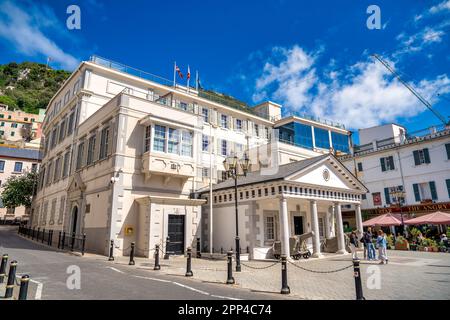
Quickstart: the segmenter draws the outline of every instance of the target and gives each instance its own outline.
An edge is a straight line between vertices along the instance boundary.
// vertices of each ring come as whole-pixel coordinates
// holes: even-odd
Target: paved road
[[[158,272],[142,270],[125,265],[109,263],[104,257],[92,258],[85,258],[62,252],[56,252],[54,248],[50,248],[20,237],[17,233],[17,228],[9,226],[0,226],[0,254],[9,254],[9,261],[18,260],[18,274],[29,274],[31,279],[35,281],[30,291],[29,298],[35,297],[45,299],[66,300],[70,299],[83,300],[108,299],[174,299],[179,300],[192,299],[196,300],[211,299],[281,299],[280,295],[262,294],[239,288],[232,288],[225,285],[221,285],[188,280],[184,277],[164,275]],[[69,266],[79,266],[81,277],[80,289],[68,289],[67,280],[73,273],[67,273]]]

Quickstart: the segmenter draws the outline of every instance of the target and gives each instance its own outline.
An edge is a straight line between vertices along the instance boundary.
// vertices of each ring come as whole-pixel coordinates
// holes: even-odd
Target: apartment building
[[[42,126],[42,121],[45,114],[45,110],[41,109],[39,114],[33,114],[24,112],[20,110],[12,110],[6,105],[0,103],[0,141],[4,143],[4,144],[20,142],[28,143],[33,140],[40,139],[42,132],[41,128]],[[37,147],[39,147],[39,142],[37,142]]]
[[[22,175],[27,172],[37,171],[41,157],[39,150],[33,149],[12,148],[0,146],[0,195],[3,190],[3,186],[10,177]],[[0,220],[7,221],[19,220],[20,221],[25,221],[29,219],[29,213],[24,206],[13,208],[6,208],[3,204],[0,197]]]
[[[450,211],[450,127],[442,125],[429,128],[415,132],[408,133],[404,127],[394,124],[380,126],[359,130],[360,145],[354,147],[354,154],[342,156],[340,159],[348,169],[352,171],[365,185],[370,191],[363,197],[361,204],[363,217],[367,219],[376,215],[389,212],[398,213],[415,216],[437,211]],[[352,208],[345,208],[348,213],[347,225],[354,225]]]
[[[225,99],[186,86],[182,86],[148,73],[98,57],[93,57],[88,61],[83,61],[50,101],[43,124],[43,156],[37,193],[34,199],[30,226],[77,234],[87,233],[86,250],[107,254],[110,240],[114,241],[116,254],[128,254],[130,243],[135,241],[138,255],[149,257],[156,243],[166,246],[166,238],[170,237],[169,252],[182,253],[200,236],[204,245],[208,245],[209,205],[206,199],[196,196],[196,191],[226,179],[223,164],[226,157],[248,153],[252,160],[252,170],[267,170],[276,168],[283,163],[296,161],[330,153],[329,148],[316,143],[303,147],[281,141],[275,128],[290,122],[305,121],[298,117],[282,122],[281,105],[268,101],[252,108],[235,108]],[[312,131],[319,126],[331,135],[335,132],[345,135],[349,146],[349,132],[332,124],[314,120],[307,120]],[[337,145],[332,138],[330,144]],[[357,201],[356,192],[353,201]]]

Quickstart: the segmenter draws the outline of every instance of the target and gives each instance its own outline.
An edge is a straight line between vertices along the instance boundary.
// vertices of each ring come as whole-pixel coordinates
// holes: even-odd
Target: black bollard
[[[130,256],[129,265],[135,265],[134,257],[135,251],[135,242],[133,242],[131,243],[131,247]]]
[[[232,259],[233,251],[228,251],[227,254],[227,279],[226,284],[234,284],[235,282],[235,281],[232,275]]]
[[[286,255],[282,255],[281,257],[281,261],[282,279],[282,283],[281,294],[288,294],[290,293],[290,289],[287,283],[287,266]]]
[[[48,238],[47,245],[51,246],[52,242],[53,230],[50,230],[49,233]]]
[[[166,246],[165,250],[164,257],[165,260],[169,259],[169,251],[170,237],[167,237],[166,240]]]
[[[5,293],[5,298],[11,298],[13,294],[13,291],[15,283],[16,271],[17,265],[17,261],[13,260],[10,264],[7,283]]]
[[[40,230],[40,226],[39,228],[38,226],[36,236],[36,241],[39,241]]]
[[[35,230],[36,232],[35,228],[35,226],[32,231],[32,234],[31,239],[34,240],[35,234]]]
[[[61,230],[59,233],[58,240],[57,248],[59,249],[60,247],[60,245],[62,234]]]
[[[356,259],[354,259],[353,262],[354,270],[355,284],[356,296],[356,300],[365,300],[363,293],[361,280],[360,265],[360,260]]]
[[[29,280],[29,276],[28,275],[24,275],[21,277],[19,295],[18,300],[27,300],[27,296]]]
[[[6,275],[6,268],[8,259],[8,255],[6,254],[5,253],[2,257],[0,268],[0,284],[2,284]]]
[[[42,237],[41,242],[44,243],[45,233],[45,228],[43,228],[42,233]]]
[[[187,248],[187,264],[185,276],[188,277],[192,277],[193,275],[193,273],[191,268],[191,264],[192,252],[191,248]]]
[[[222,255],[223,253],[223,247],[221,247],[221,251],[220,251]]]
[[[160,270],[159,258],[159,254],[160,248],[158,244],[156,244],[155,247],[155,259],[154,270]]]
[[[114,261],[113,253],[114,247],[114,240],[110,240],[110,248],[108,261]]]
[[[63,231],[62,236],[61,245],[61,249],[64,250],[65,242],[65,231]]]
[[[74,249],[75,239],[76,235],[74,231],[72,234],[71,243],[71,249],[69,250],[73,251]]]
[[[201,247],[200,238],[197,238],[196,256],[197,258],[201,258]]]
[[[246,253],[249,254],[249,246],[247,246],[246,249]]]
[[[86,238],[86,234],[84,233],[82,237],[82,243],[81,252],[82,256],[84,256],[85,250]]]

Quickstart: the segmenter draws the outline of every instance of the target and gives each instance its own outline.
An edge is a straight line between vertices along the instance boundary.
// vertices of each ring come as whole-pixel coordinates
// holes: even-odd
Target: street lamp
[[[244,159],[239,160],[237,156],[227,157],[223,162],[224,167],[228,177],[232,177],[235,182],[235,209],[236,231],[236,235],[235,239],[236,247],[236,271],[239,272],[241,271],[240,256],[240,243],[238,225],[238,199],[237,184],[237,180],[238,176],[246,176],[250,166],[250,161],[247,155],[248,154],[244,154]],[[240,165],[243,173],[241,174],[238,173],[238,165]]]
[[[400,210],[401,218],[402,232],[404,236],[406,236],[406,232],[403,217],[402,207],[402,203],[401,199],[405,199],[404,198],[406,194],[404,190],[403,192],[403,187],[401,188],[396,188],[392,191],[389,194],[396,198],[397,202],[396,200],[398,206]]]

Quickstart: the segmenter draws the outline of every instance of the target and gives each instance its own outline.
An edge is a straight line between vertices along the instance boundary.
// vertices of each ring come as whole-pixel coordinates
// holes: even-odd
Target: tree
[[[37,173],[33,172],[29,172],[19,176],[13,176],[9,178],[4,185],[3,190],[1,196],[4,206],[8,208],[15,208],[20,206],[24,206],[27,208],[31,207],[32,199],[33,194],[36,189],[37,183]]]

